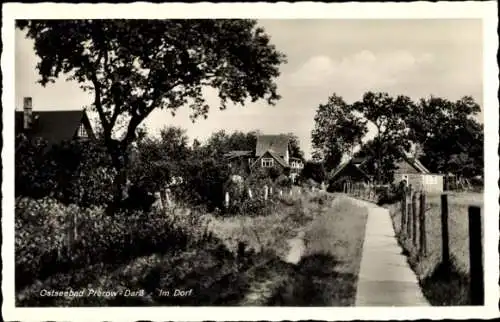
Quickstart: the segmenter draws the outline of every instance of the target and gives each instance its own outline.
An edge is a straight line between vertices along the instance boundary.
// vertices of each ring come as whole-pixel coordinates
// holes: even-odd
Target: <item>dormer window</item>
[[[77,136],[81,138],[88,138],[88,134],[85,128],[83,123],[79,126]]]

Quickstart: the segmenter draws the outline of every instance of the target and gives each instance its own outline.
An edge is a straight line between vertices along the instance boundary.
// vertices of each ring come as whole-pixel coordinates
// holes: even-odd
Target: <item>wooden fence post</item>
[[[225,206],[226,208],[229,207],[230,201],[230,197],[229,192],[226,192],[225,195]]]
[[[411,236],[411,230],[412,224],[411,226],[412,220],[412,197],[413,193],[411,185],[409,185],[408,194],[409,192],[408,198],[407,211],[406,226],[407,238],[410,238]]]
[[[405,229],[407,213],[407,199],[406,190],[404,190],[403,193],[401,200],[401,222],[400,233],[404,233]]]
[[[424,191],[420,196],[420,221],[419,225],[420,231],[420,255],[422,256],[426,256],[427,251],[426,236],[426,224],[425,220],[426,212],[426,197]]]
[[[417,222],[418,218],[417,207],[417,193],[414,193],[412,197],[412,241],[414,246],[417,246]]]
[[[447,271],[450,267],[450,258],[449,243],[448,220],[448,203],[447,194],[441,194],[441,215],[442,237],[442,264]]]
[[[469,248],[470,270],[470,301],[472,305],[484,305],[484,280],[482,248],[481,209],[476,206],[469,206],[468,212],[469,226]]]

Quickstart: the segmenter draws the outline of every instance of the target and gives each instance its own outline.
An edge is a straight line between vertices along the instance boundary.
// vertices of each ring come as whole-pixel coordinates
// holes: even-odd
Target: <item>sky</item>
[[[223,129],[229,132],[258,130],[264,134],[296,133],[307,158],[311,155],[311,132],[314,126],[314,116],[318,105],[324,103],[334,93],[342,97],[349,103],[359,100],[366,91],[383,91],[393,95],[407,95],[416,100],[433,95],[455,100],[467,95],[472,96],[481,106],[483,101],[482,20],[423,19],[403,20],[360,20],[283,19],[279,20],[259,20],[259,24],[271,37],[271,41],[278,50],[286,54],[288,63],[280,67],[281,74],[277,81],[278,91],[282,98],[275,106],[270,106],[265,102],[250,103],[244,106],[231,106],[226,110],[220,112],[216,92],[206,90],[206,100],[212,106],[207,120],[199,119],[194,124],[190,121],[188,108],[181,108],[174,117],[167,111],[156,110],[144,121],[150,133],[155,134],[164,126],[178,126],[184,128],[191,139],[205,140],[211,133]],[[76,83],[67,81],[63,77],[45,88],[35,82],[39,79],[35,68],[38,59],[33,50],[33,42],[26,38],[22,31],[16,30],[16,59],[15,63],[16,83],[16,107],[21,110],[23,97],[33,97],[33,110],[71,110],[80,109],[91,104],[92,98],[81,90]],[[482,121],[482,111],[478,118]]]

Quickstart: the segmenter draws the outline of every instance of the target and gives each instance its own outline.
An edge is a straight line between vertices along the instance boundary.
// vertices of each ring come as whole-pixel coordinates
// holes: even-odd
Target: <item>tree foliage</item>
[[[300,141],[298,137],[298,136],[293,133],[287,133],[286,135],[290,138],[289,145],[290,153],[290,157],[292,157],[300,159],[303,161],[305,160],[304,153],[300,146]]]
[[[422,161],[432,172],[447,173],[452,173],[469,177],[482,174],[483,164],[483,143],[484,139],[483,126],[474,118],[480,111],[479,105],[470,97],[466,96],[454,102],[442,98],[434,97],[420,100],[419,104],[412,110],[408,119],[410,130],[409,136],[412,141],[418,144]]]
[[[159,20],[45,20],[17,21],[17,27],[27,31],[27,37],[34,40],[35,50],[40,59],[37,67],[42,85],[53,82],[63,74],[69,79],[77,81],[82,89],[93,94],[93,107],[98,114],[106,146],[112,157],[114,167],[121,172],[116,181],[121,188],[127,175],[122,171],[128,163],[127,149],[136,138],[136,129],[154,109],[166,109],[174,114],[179,107],[188,106],[191,110],[191,118],[208,117],[209,107],[204,98],[203,89],[209,87],[216,89],[220,100],[220,108],[225,109],[230,101],[242,105],[249,100],[265,99],[272,105],[280,98],[274,80],[279,74],[278,67],[286,61],[284,55],[275,49],[265,31],[253,20],[232,20],[218,19],[196,20],[191,19]],[[125,128],[123,136],[119,139],[113,137],[117,124],[122,121]]]
[[[327,175],[323,162],[313,162],[309,161],[305,163],[304,167],[301,172],[300,176],[302,181],[310,179],[314,180],[316,183],[320,183],[324,182],[327,178]]]
[[[396,161],[413,149],[417,158],[433,172],[440,173],[452,173],[466,176],[481,175],[483,166],[483,126],[474,118],[480,110],[479,105],[469,96],[453,102],[443,98],[433,97],[422,99],[415,103],[409,97],[401,95],[392,98],[388,93],[376,92],[366,92],[360,100],[350,104],[345,103],[342,98],[334,94],[329,98],[328,103],[319,106],[315,118],[315,127],[312,133],[312,141],[316,156],[321,156],[328,169],[337,166],[344,155],[350,155],[354,148],[358,150],[353,156],[369,158],[364,164],[366,171],[374,175],[377,181],[391,182]],[[373,137],[368,138],[369,126],[373,129]]]
[[[320,104],[317,110],[314,120],[315,126],[312,132],[312,141],[313,147],[316,151],[316,154],[321,154],[327,169],[331,170],[338,166],[344,153],[352,153],[354,148],[360,144],[362,137],[367,133],[366,123],[362,118],[355,114],[351,106],[346,103],[340,96],[333,94],[328,100],[327,104]]]

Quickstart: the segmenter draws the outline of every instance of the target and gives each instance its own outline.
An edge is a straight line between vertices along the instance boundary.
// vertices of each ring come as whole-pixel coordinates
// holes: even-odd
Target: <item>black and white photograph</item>
[[[401,16],[386,15],[391,7],[380,4],[378,16],[366,5],[364,15],[354,7],[310,7],[312,13],[274,4],[262,4],[262,18],[253,5],[206,10],[192,3],[182,10],[170,5],[146,6],[141,14],[138,6],[117,5],[116,16],[104,16],[112,7],[70,5],[74,11],[58,16],[59,4],[43,5],[37,14],[34,5],[5,6],[11,26],[1,29],[5,48],[2,57],[4,131],[2,201],[4,282],[4,307],[14,318],[28,315],[23,309],[81,308],[93,318],[112,318],[106,309],[115,308],[127,319],[131,308],[162,308],[162,317],[175,308],[195,321],[194,312],[205,307],[248,309],[216,319],[250,319],[260,308],[303,308],[300,314],[275,312],[272,319],[306,319],[315,308],[357,308],[350,312],[360,319],[375,306],[411,320],[410,313],[438,306],[453,316],[494,317],[498,312],[498,67],[495,59],[499,38],[486,45],[487,35],[497,34],[496,2],[445,7],[432,3],[419,17],[409,3]],[[83,318],[87,315],[60,311],[53,317],[46,311],[46,319]],[[211,313],[198,314],[200,320],[217,318]]]

